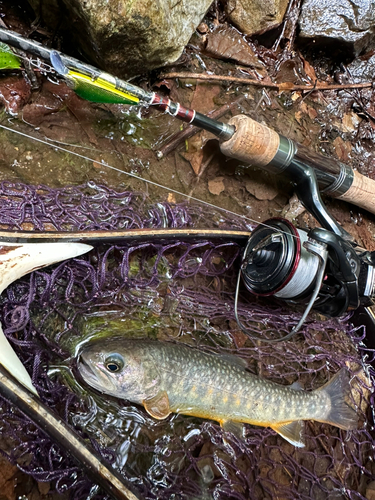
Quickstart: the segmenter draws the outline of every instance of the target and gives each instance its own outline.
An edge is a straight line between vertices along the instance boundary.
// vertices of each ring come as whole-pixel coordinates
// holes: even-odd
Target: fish
[[[344,368],[337,372],[328,383],[313,391],[298,390],[294,387],[281,385],[255,375],[249,372],[243,359],[235,356],[209,354],[185,345],[142,339],[128,339],[114,337],[99,341],[90,341],[77,356],[77,368],[84,382],[102,393],[142,405],[150,416],[159,420],[165,419],[173,412],[217,421],[226,430],[243,437],[244,423],[271,428],[296,447],[304,447],[303,421],[310,420],[327,423],[345,430],[356,429],[358,424],[357,412],[347,404],[346,399],[350,392],[349,372]]]

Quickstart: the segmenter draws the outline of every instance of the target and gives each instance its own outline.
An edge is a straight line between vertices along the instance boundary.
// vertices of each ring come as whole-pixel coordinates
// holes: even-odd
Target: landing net
[[[364,347],[365,330],[352,327],[348,319],[324,320],[316,316],[309,318],[300,334],[286,343],[268,345],[252,341],[239,330],[234,319],[234,292],[241,248],[235,242],[199,241],[160,241],[155,237],[148,242],[98,246],[88,255],[35,272],[13,284],[4,292],[0,300],[2,322],[5,333],[28,370],[43,401],[65,419],[133,484],[141,496],[147,499],[304,499],[365,499],[367,485],[375,479],[374,453],[375,443],[373,422],[374,390],[373,351]],[[306,447],[298,450],[268,428],[247,426],[244,441],[224,432],[216,423],[192,417],[173,415],[165,421],[154,421],[142,408],[131,403],[102,396],[89,388],[78,378],[75,366],[75,352],[84,341],[95,336],[112,334],[181,342],[209,352],[231,352],[245,359],[251,372],[281,384],[291,384],[297,381],[307,390],[319,388],[344,366],[352,373],[352,405],[356,407],[360,419],[358,431],[345,432],[331,426],[310,421],[305,424]],[[224,219],[222,215],[195,205],[159,203],[153,204],[142,193],[118,192],[92,183],[82,186],[59,189],[2,182],[0,186],[0,227],[9,229],[68,230],[207,227],[245,229],[243,221]],[[68,492],[75,500],[106,498],[64,452],[15,408],[2,401],[0,405],[0,450],[38,481],[51,481],[58,492]],[[242,290],[240,313],[242,321],[259,336],[285,335],[297,324],[301,313],[282,305],[258,301]]]

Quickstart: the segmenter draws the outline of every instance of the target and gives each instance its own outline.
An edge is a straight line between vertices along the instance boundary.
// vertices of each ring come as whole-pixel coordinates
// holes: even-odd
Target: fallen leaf
[[[295,84],[292,82],[285,82],[278,84],[279,91],[285,91],[292,90],[294,88]]]
[[[214,100],[220,93],[222,89],[221,85],[215,84],[208,82],[197,82],[196,88],[191,102],[191,108],[195,109],[204,114],[209,112],[213,110],[216,106]]]
[[[338,136],[333,142],[338,159],[344,162],[348,161],[349,157],[350,154],[352,150],[352,146],[350,142],[346,141],[345,141],[340,137]]]
[[[0,102],[2,102],[5,107],[6,111],[12,115],[17,115],[19,111],[25,103],[29,100],[31,93],[31,89],[29,84],[21,77],[9,77],[0,81]]]
[[[296,112],[295,113],[295,118],[299,124],[300,122],[301,124],[302,117],[304,113],[302,111],[298,111]]]
[[[306,76],[310,79],[312,83],[315,83],[317,80],[318,79],[314,69],[313,67],[306,59],[302,58],[303,62],[303,66]]]
[[[205,53],[213,57],[221,59],[227,59],[235,61],[246,66],[251,66],[255,68],[265,68],[259,60],[251,46],[244,38],[238,30],[233,27],[227,25],[223,25],[215,30],[214,32],[207,34],[207,40],[205,49]]]
[[[261,201],[266,200],[270,201],[274,199],[278,194],[278,190],[271,186],[256,181],[256,180],[253,180],[245,182],[245,187],[247,191],[251,194],[257,199]]]
[[[203,155],[204,155],[203,149],[200,149],[200,150],[193,152],[182,153],[182,155],[190,164],[193,170],[196,175],[199,175],[203,159]]]
[[[361,122],[361,119],[356,113],[352,112],[348,112],[350,113],[346,113],[343,117],[342,124],[342,131],[345,132],[354,132],[357,128],[360,122]]]
[[[208,184],[208,188],[210,193],[215,195],[219,195],[225,190],[224,181],[223,183],[224,177],[216,177],[216,178],[209,181]]]
[[[371,481],[367,486],[366,489],[365,498],[368,500],[375,500],[375,481]]]

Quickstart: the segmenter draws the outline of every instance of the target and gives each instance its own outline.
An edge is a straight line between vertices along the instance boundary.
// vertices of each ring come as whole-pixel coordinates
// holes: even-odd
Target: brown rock
[[[249,35],[257,33],[261,33],[278,26],[282,22],[288,6],[289,0],[228,0],[226,7],[227,14],[233,23],[245,34]]]
[[[120,0],[116,1],[100,0],[69,0],[62,2],[67,12],[66,19],[73,35],[83,50],[95,65],[121,77],[130,77],[173,62],[177,60],[210,6],[213,0],[181,0],[177,2],[173,0]],[[44,22],[54,30],[62,20],[61,0],[29,0],[37,15],[42,14]]]

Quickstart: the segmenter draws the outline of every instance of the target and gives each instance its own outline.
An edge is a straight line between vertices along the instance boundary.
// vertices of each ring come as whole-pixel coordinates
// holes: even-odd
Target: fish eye
[[[113,353],[107,357],[104,364],[105,364],[106,369],[110,372],[114,373],[120,371],[124,366],[124,361],[123,357],[119,354],[117,353]]]

